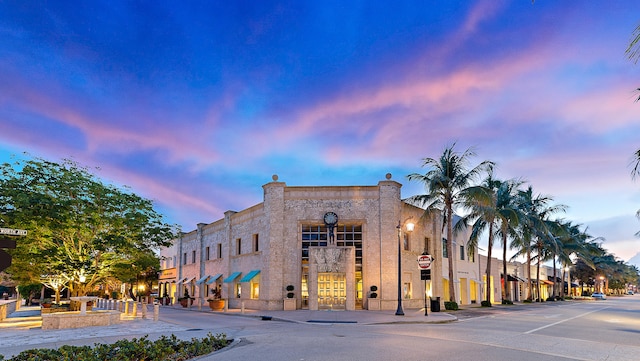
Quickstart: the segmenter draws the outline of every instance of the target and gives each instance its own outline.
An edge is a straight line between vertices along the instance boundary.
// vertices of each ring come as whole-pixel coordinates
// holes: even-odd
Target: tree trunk
[[[452,221],[453,221],[452,206],[450,202],[448,202],[447,207],[447,214],[448,212],[447,221],[447,240],[446,244],[448,257],[448,263],[449,267],[448,271],[449,281],[449,301],[456,302],[455,288],[454,269],[453,239],[452,228],[453,228]]]
[[[536,274],[537,280],[537,294],[538,302],[540,302],[542,301],[540,279],[540,274],[541,250],[542,249],[538,248],[538,257]]]
[[[508,282],[507,265],[507,259],[506,261],[507,253],[507,239],[506,228],[505,230],[503,226],[502,234],[503,250],[503,275],[504,279],[503,286],[503,299],[507,300],[511,300],[509,286]]]
[[[491,287],[490,283],[491,277],[491,258],[492,254],[493,236],[493,223],[490,223],[489,228],[488,248],[487,255],[486,281],[486,300],[489,306],[491,306]]]
[[[556,260],[556,256],[554,252],[553,263],[553,278],[554,276],[553,283],[553,288],[552,295],[554,299],[555,300],[557,293],[557,273]]]
[[[531,271],[531,251],[530,246],[527,246],[527,271],[528,285],[527,292],[528,290],[528,295],[527,299],[529,300],[533,300],[532,294],[532,290]]]

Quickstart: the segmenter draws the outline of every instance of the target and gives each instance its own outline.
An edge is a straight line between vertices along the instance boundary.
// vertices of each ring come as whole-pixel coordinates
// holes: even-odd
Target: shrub
[[[208,354],[221,349],[229,343],[225,334],[212,335],[210,332],[205,338],[201,339],[192,338],[189,342],[180,340],[174,335],[164,336],[155,341],[149,341],[147,335],[139,339],[125,340],[120,340],[112,344],[95,344],[93,348],[89,346],[73,346],[65,345],[57,349],[34,349],[25,351],[5,361],[49,360],[54,361],[70,360],[99,361],[111,359],[116,360],[146,360],[151,361],[174,360],[184,360],[194,358],[201,355]],[[0,354],[0,361],[4,359]]]
[[[526,299],[522,302],[525,303],[531,303],[534,302],[530,299]]]
[[[459,308],[457,302],[453,301],[445,301],[444,304],[446,310],[458,310]]]
[[[287,294],[287,298],[294,298],[294,293],[292,291],[294,290],[294,286],[293,285],[289,285],[285,287],[288,292]]]
[[[503,299],[501,303],[503,304],[501,305],[513,305],[513,302],[511,300]]]
[[[481,301],[481,306],[484,307],[492,307],[492,306],[491,302],[484,300],[485,301]]]
[[[555,298],[553,297],[549,297],[545,300],[548,301],[555,301]]]

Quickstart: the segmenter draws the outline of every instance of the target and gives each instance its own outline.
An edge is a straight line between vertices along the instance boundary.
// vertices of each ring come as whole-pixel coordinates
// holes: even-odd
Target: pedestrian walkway
[[[140,338],[148,334],[150,339],[156,339],[164,335],[174,334],[181,339],[190,339],[195,336],[191,329],[184,325],[178,325],[160,320],[156,322],[149,318],[144,319],[140,317],[124,321],[115,325],[56,330],[41,330],[40,306],[35,307],[23,307],[18,311],[10,315],[0,323],[0,354],[8,358],[28,349],[41,348],[58,348],[64,345],[92,345],[96,343],[112,343],[120,339]],[[416,323],[442,323],[456,321],[456,317],[444,312],[424,314],[424,309],[410,309],[404,311],[404,316],[396,316],[394,311],[311,311],[307,310],[285,311],[272,311],[231,309],[224,312],[214,312],[219,315],[254,318],[267,321],[282,322],[336,324],[370,325],[377,324]],[[197,312],[213,314],[208,308],[186,308],[170,306],[162,306],[160,311],[169,309],[173,312]]]

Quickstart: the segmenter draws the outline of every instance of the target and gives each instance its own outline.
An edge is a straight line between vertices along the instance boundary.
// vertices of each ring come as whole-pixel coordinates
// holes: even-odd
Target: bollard
[[[147,304],[143,303],[142,305],[141,303],[142,311],[142,319],[146,319],[147,313]]]
[[[241,303],[241,314],[244,314],[245,312],[245,304],[243,300]]]
[[[132,304],[133,302],[133,306],[132,313],[133,317],[136,318],[138,314],[138,302],[133,301]]]
[[[154,313],[153,318],[154,322],[157,322],[159,318],[159,310],[160,308],[158,304],[155,304],[154,307]]]
[[[124,305],[124,312],[122,312],[126,315],[130,314],[129,313],[129,301],[123,301],[125,302]]]

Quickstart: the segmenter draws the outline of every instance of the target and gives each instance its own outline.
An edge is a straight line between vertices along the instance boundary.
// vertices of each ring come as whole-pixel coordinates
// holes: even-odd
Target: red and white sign
[[[431,263],[432,263],[432,259],[431,255],[420,255],[418,259],[418,264],[420,269],[430,269]]]

